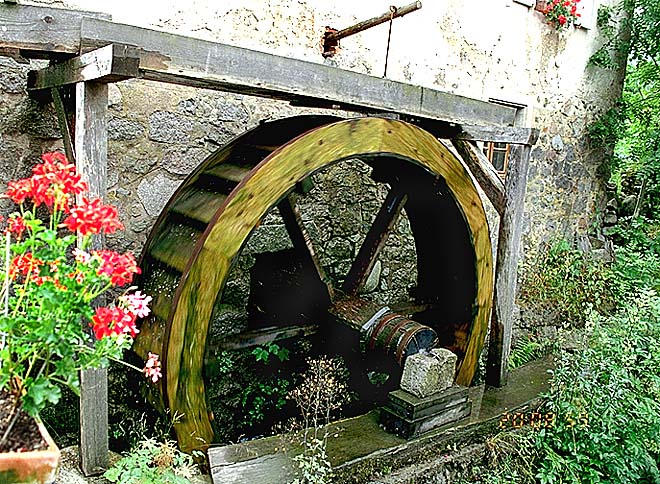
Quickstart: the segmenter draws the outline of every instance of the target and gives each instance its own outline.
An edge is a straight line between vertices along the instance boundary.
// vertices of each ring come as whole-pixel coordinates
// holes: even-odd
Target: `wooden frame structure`
[[[395,114],[399,119],[418,125],[438,138],[450,139],[471,173],[500,215],[494,296],[487,370],[487,384],[498,386],[505,385],[512,326],[511,316],[516,292],[516,279],[530,150],[538,138],[538,130],[514,127],[515,109],[505,106],[304,61],[296,60],[188,37],[115,23],[102,14],[6,3],[0,3],[0,53],[20,59],[32,58],[51,59],[51,66],[29,74],[28,89],[35,95],[50,95],[57,109],[67,155],[74,160],[95,195],[104,196],[106,187],[107,135],[106,116],[108,83],[133,78],[164,82],[284,100],[296,105],[338,109],[375,115]],[[81,402],[81,459],[84,472],[88,475],[100,472],[107,464],[107,378],[102,370],[84,374]],[[506,181],[502,180],[484,154],[477,147],[475,141],[505,142],[512,144]]]

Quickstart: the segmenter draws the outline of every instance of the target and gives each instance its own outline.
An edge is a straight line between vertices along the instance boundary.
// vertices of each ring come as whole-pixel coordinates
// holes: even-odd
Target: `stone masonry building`
[[[603,4],[613,4],[615,0],[583,0],[583,25],[560,33],[546,23],[531,0],[426,0],[421,10],[393,22],[387,72],[387,78],[517,107],[519,126],[540,128],[541,136],[532,153],[526,202],[523,249],[526,257],[557,236],[571,239],[590,230],[605,205],[605,184],[599,169],[605,154],[590,147],[587,134],[590,124],[610,107],[621,91],[622,73],[589,66],[589,58],[603,42],[596,26],[597,9]],[[267,119],[321,111],[299,108],[283,102],[136,80],[110,85],[109,128],[109,202],[118,205],[127,230],[108,241],[115,248],[139,253],[156,218],[176,187],[203,159],[233,137]],[[388,29],[387,23],[341,41],[339,54],[327,59],[321,55],[321,38],[326,26],[340,28],[387,11],[391,1],[315,0],[192,0],[185,2],[158,0],[100,2],[93,0],[41,0],[32,4],[106,12],[117,22],[164,30],[382,77],[386,60]],[[53,108],[28,98],[26,91],[26,73],[42,63],[33,60],[31,67],[0,56],[0,184],[27,174],[40,152],[62,148]],[[370,207],[383,197],[359,168],[353,171],[331,171],[320,176],[325,188],[307,203],[310,219],[321,227],[335,219],[343,231],[324,233],[321,256],[334,277],[340,277],[357,249]],[[415,257],[404,219],[369,283],[370,290],[380,289],[391,300],[414,278],[400,261]],[[278,249],[286,235],[275,217],[270,218],[251,241],[251,251]],[[245,266],[227,297],[247,298],[249,266]]]

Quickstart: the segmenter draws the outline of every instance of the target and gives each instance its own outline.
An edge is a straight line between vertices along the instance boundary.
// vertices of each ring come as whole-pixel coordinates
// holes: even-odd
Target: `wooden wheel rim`
[[[234,259],[262,217],[298,183],[323,167],[345,159],[380,156],[393,156],[407,159],[444,178],[468,225],[475,254],[477,293],[475,304],[476,314],[468,336],[468,346],[455,378],[458,384],[468,385],[475,373],[488,326],[493,286],[492,255],[487,222],[481,199],[467,171],[459,160],[431,134],[413,125],[399,121],[376,118],[362,118],[325,125],[299,136],[270,154],[249,173],[230,194],[213,216],[189,260],[174,297],[164,341],[165,397],[172,414],[184,415],[175,427],[181,448],[187,451],[207,447],[213,436],[206,400],[202,370],[207,333],[216,297],[223,287]]]

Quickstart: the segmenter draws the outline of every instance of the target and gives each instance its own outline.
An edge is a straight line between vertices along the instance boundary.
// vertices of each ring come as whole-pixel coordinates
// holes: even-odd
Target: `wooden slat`
[[[501,216],[504,209],[504,183],[492,164],[481,151],[472,142],[456,139],[452,143],[485,193],[488,198]]]
[[[526,128],[507,126],[483,126],[463,124],[461,127],[461,131],[456,137],[456,139],[468,141],[477,141],[498,142],[514,144],[532,145],[536,143],[539,135],[538,129],[534,128]]]
[[[266,344],[283,339],[313,335],[318,331],[318,325],[291,325],[293,326],[270,327],[252,331],[248,331],[232,336],[226,338],[215,346],[208,345],[208,350],[238,350]]]
[[[239,182],[248,174],[252,167],[239,166],[228,163],[221,163],[205,171],[204,173],[207,174],[235,182]]]
[[[128,47],[112,44],[62,62],[52,64],[44,69],[30,71],[28,77],[28,90],[39,90],[87,81],[104,82],[114,82],[138,76],[139,57],[130,54]]]
[[[78,54],[80,47],[80,32],[81,20],[84,16],[105,18],[110,19],[109,15],[100,13],[23,5],[14,5],[4,3],[0,5],[0,48],[10,48],[30,51],[31,57],[51,57],[55,54],[67,54],[74,55]]]
[[[78,83],[76,87],[76,113],[75,146],[77,171],[88,184],[90,197],[104,197],[107,189],[106,167],[107,163],[107,117],[108,91],[107,84],[87,83]],[[80,418],[80,446],[81,468],[86,476],[95,475],[104,472],[108,465],[108,403],[107,372],[106,368],[81,371]],[[88,250],[101,249],[103,245],[103,236],[97,235],[92,237]],[[102,301],[98,300],[94,303],[102,306]]]
[[[180,197],[174,204],[171,209],[172,211],[203,223],[208,224],[217,210],[221,207],[227,197],[226,195],[198,189],[191,187],[188,192]]]
[[[517,272],[520,249],[527,177],[531,146],[514,146],[511,150],[506,180],[506,201],[500,221],[497,254],[494,306],[492,315],[490,339],[486,373],[486,384],[499,387],[506,384],[513,323],[512,319],[517,283]]]
[[[402,209],[407,200],[407,196],[400,185],[395,185],[388,194],[373,222],[346,277],[342,286],[342,292],[347,295],[355,295],[364,284],[369,276],[371,271],[387,241],[387,239],[398,219]]]
[[[182,227],[171,225],[159,237],[152,245],[149,250],[149,254],[155,259],[183,273],[186,265],[192,255],[195,244],[201,234],[202,233],[191,227]]]
[[[311,98],[329,101],[349,106],[396,112],[454,122],[488,125],[512,125],[515,117],[515,109],[505,106],[344,70],[333,67],[152,30],[95,19],[85,19],[81,22],[82,51],[91,50],[112,43],[136,46],[140,57],[140,70],[143,78],[152,80],[287,100],[305,100]]]

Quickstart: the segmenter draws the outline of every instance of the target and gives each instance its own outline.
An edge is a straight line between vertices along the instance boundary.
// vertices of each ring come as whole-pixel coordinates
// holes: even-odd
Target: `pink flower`
[[[90,254],[78,248],[73,249],[73,254],[77,263],[87,264],[91,258]]]
[[[130,312],[139,318],[143,318],[149,315],[150,311],[148,304],[152,301],[152,297],[142,294],[139,290],[137,292],[123,296],[119,298],[122,305],[124,307]]]
[[[143,370],[146,377],[151,379],[154,384],[162,377],[161,364],[159,360],[159,355],[149,352],[147,361]]]

